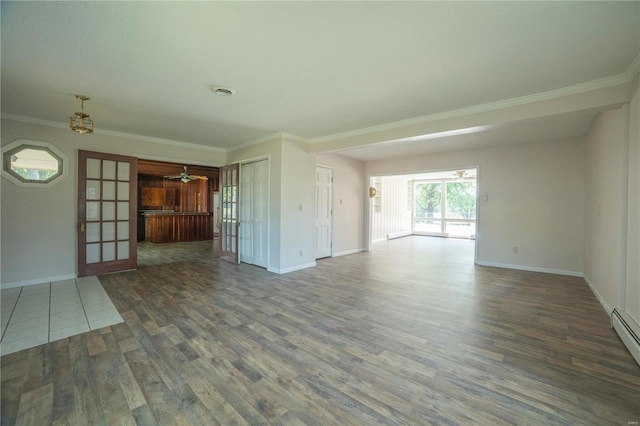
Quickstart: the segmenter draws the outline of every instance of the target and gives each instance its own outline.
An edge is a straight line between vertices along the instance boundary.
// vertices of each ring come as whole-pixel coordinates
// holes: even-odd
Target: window
[[[50,143],[19,139],[2,148],[2,156],[3,162],[2,175],[16,184],[20,186],[52,186],[61,180],[66,176],[68,167],[68,158],[63,153]]]
[[[475,238],[476,190],[476,182],[472,180],[457,180],[441,179],[433,180],[413,181],[413,232],[431,235],[439,235],[471,238]]]

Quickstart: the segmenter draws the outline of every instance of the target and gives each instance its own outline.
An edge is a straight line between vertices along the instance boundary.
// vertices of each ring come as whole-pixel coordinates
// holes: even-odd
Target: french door
[[[239,263],[239,246],[238,242],[239,236],[239,186],[239,164],[224,166],[220,169],[220,185],[221,203],[220,226],[220,258],[235,263]]]
[[[137,201],[137,158],[131,157],[78,150],[78,193],[77,216],[78,277],[132,269],[137,268],[137,223],[136,219]]]

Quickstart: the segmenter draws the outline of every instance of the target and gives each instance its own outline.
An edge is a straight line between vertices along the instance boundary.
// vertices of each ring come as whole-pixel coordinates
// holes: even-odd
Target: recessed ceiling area
[[[91,97],[84,110],[94,119],[96,132],[111,131],[230,150],[281,131],[313,144],[376,126],[440,114],[581,85],[597,87],[612,85],[632,69],[640,51],[640,2],[309,2],[1,2],[1,49],[2,117],[64,124],[77,108],[76,92]],[[491,131],[431,140],[427,144],[415,142],[374,147],[367,154],[361,149],[343,153],[363,160],[378,155],[409,155],[419,149],[460,149],[496,142],[526,141],[530,123],[513,118],[514,123],[503,123]],[[585,126],[594,117],[593,110],[577,113],[567,121],[551,118],[551,125],[542,129],[544,138],[554,138],[586,133]],[[215,96],[211,87],[234,88],[234,96]]]

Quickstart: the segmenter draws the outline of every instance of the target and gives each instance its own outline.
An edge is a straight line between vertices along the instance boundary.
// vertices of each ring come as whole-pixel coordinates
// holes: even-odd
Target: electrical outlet
[[[515,246],[513,248],[513,253],[516,254],[518,253],[518,248],[519,247]]]

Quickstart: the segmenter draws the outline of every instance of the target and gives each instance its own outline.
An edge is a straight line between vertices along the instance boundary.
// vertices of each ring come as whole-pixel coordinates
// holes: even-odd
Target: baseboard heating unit
[[[628,349],[638,364],[640,365],[640,327],[627,313],[617,308],[613,310],[611,317],[612,326]]]

